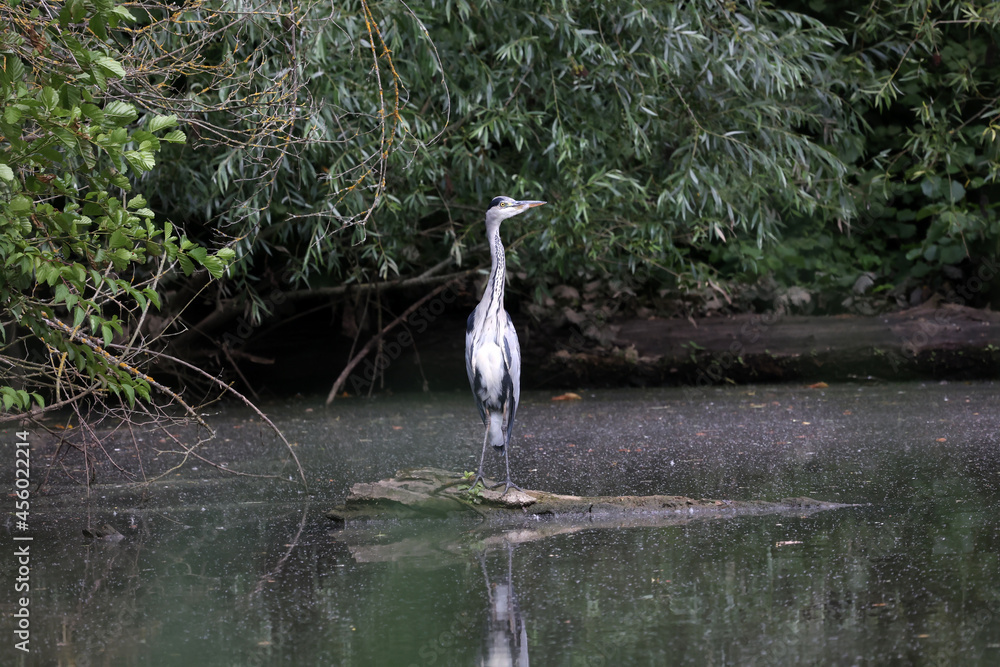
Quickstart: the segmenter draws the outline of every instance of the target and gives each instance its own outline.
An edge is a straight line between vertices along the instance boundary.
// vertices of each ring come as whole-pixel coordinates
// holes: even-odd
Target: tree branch
[[[439,286],[417,301],[399,316],[385,327],[364,346],[345,367],[331,389],[326,400],[326,405],[330,405],[346,381],[353,370],[360,362],[383,337],[387,333],[405,320],[415,311],[432,298],[460,280],[463,274],[459,274],[444,284]]]

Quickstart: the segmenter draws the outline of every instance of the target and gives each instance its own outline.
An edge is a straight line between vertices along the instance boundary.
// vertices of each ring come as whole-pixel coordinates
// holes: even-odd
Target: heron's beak
[[[526,208],[524,209],[540,206],[545,204],[548,202],[542,201],[527,200],[525,201],[518,201],[515,205],[520,208]]]

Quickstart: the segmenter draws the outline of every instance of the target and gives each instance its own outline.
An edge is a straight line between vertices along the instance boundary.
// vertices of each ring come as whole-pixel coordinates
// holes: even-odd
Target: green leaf
[[[963,199],[966,193],[965,187],[959,181],[953,180],[950,183],[950,188],[951,202],[955,203]]]
[[[105,120],[114,124],[120,127],[126,124],[134,121],[138,117],[138,113],[132,105],[119,101],[112,101],[104,107],[103,111]],[[124,135],[121,139],[114,142],[120,144],[124,142]]]
[[[171,143],[182,144],[186,142],[186,135],[180,130],[173,130],[162,137],[161,140],[165,142]]]
[[[154,116],[149,122],[147,127],[149,132],[156,132],[163,129],[177,126],[178,122],[176,115],[169,115],[165,116]]]
[[[28,197],[21,195],[17,195],[9,203],[9,209],[12,213],[19,214],[24,214],[31,210],[32,204],[32,200]]]
[[[205,247],[196,246],[186,239],[185,242],[189,244],[189,248],[188,253],[191,258],[203,264],[208,256],[208,251]]]
[[[109,242],[110,248],[114,249],[128,247],[132,247],[132,242],[127,235],[119,229],[114,231],[111,236]]]
[[[77,23],[81,21],[86,14],[87,9],[84,0],[68,0],[66,7],[69,13],[69,17],[70,21]]]
[[[158,293],[154,290],[150,288],[144,288],[142,293],[146,296],[156,309],[160,310],[160,299]]]
[[[209,256],[200,261],[202,264],[210,273],[216,279],[221,278],[225,270],[225,265],[216,256]]]
[[[94,122],[101,123],[104,119],[104,113],[101,108],[93,104],[82,104],[80,108],[83,115]]]
[[[194,270],[194,266],[191,260],[187,256],[183,255],[179,255],[177,259],[180,266],[185,275],[191,275]]]
[[[942,246],[940,248],[940,263],[947,265],[952,265],[960,263],[967,256],[963,246],[959,244],[954,245]]]
[[[125,71],[121,64],[109,57],[101,55],[94,58],[94,64],[102,69],[108,74],[118,78],[124,78],[126,75]]]
[[[146,172],[152,170],[155,165],[155,159],[152,152],[147,150],[139,151],[125,151],[123,155],[133,169],[138,172]]]
[[[135,401],[135,390],[131,385],[126,382],[120,385],[121,390],[125,393],[129,401],[130,407],[134,407]]]
[[[14,172],[8,165],[4,163],[0,163],[0,179],[11,183],[14,179]]]
[[[62,127],[53,127],[51,130],[52,134],[71,152],[76,152],[79,146],[76,135],[69,129]]]
[[[104,13],[93,15],[89,20],[89,27],[100,39],[104,40],[108,39],[107,27],[108,25]]]
[[[42,103],[47,111],[51,112],[58,106],[59,100],[57,91],[50,87],[44,87],[39,94],[39,99]]]
[[[96,67],[90,70],[90,79],[95,86],[102,92],[107,90],[107,78],[103,70]]]
[[[135,20],[134,16],[131,14],[127,8],[119,5],[117,5],[112,8],[112,13],[117,15],[128,22],[134,22]]]

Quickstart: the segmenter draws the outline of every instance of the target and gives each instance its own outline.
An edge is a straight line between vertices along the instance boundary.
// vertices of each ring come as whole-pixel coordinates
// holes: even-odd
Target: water
[[[269,413],[285,430],[308,472],[310,493],[288,482],[222,475],[200,461],[144,487],[98,483],[88,498],[56,469],[50,476],[52,494],[31,497],[31,653],[14,650],[15,565],[10,534],[19,535],[10,520],[0,579],[6,588],[0,662],[5,665],[528,665],[940,665],[1000,665],[1000,403],[995,382],[978,384],[728,388],[704,390],[627,390],[584,393],[582,402],[551,402],[549,393],[526,395],[512,463],[516,481],[527,487],[585,494],[666,493],[705,497],[772,500],[803,495],[858,505],[807,515],[748,516],[619,529],[545,523],[532,530],[478,532],[444,522],[401,522],[337,530],[322,513],[342,501],[351,482],[376,480],[409,465],[474,470],[482,435],[471,399],[463,393],[338,402],[328,411],[312,400],[269,406]],[[295,472],[281,448],[261,438],[250,415],[233,410],[216,416],[221,440],[205,453],[233,468],[288,477]],[[118,544],[84,539],[80,530],[108,523],[126,535]],[[147,477],[170,466],[169,455],[144,461]],[[42,475],[42,450],[36,449],[32,475]],[[107,464],[98,470],[98,482],[116,479]],[[12,459],[13,428],[0,433]],[[13,474],[5,467],[4,488],[13,488]],[[129,449],[113,453],[125,466]]]

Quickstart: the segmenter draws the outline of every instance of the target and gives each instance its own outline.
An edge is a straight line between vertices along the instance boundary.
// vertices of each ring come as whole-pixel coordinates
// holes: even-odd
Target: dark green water
[[[290,483],[222,475],[201,463],[141,489],[114,484],[93,486],[90,499],[54,470],[51,495],[34,495],[31,526],[31,653],[14,650],[15,580],[13,498],[9,498],[0,585],[5,589],[0,665],[518,665],[920,665],[996,665],[1000,654],[1000,385],[980,384],[733,388],[716,390],[639,390],[585,393],[578,403],[551,403],[549,395],[528,394],[512,462],[516,481],[527,487],[591,494],[657,493],[764,500],[803,495],[859,505],[808,515],[743,516],[652,527],[521,530],[468,538],[465,527],[443,523],[390,524],[367,530],[336,530],[322,512],[342,500],[350,483],[388,477],[398,468],[423,465],[470,470],[483,437],[466,394],[410,396],[335,404],[330,411],[311,401],[271,406],[270,413],[294,442],[311,481],[308,495]],[[245,413],[221,414],[223,442],[209,452],[232,468],[292,474],[280,448],[262,441]],[[85,540],[80,530],[109,522],[127,537],[113,544]],[[3,450],[13,460],[13,428],[2,432]],[[39,447],[32,475],[43,475]],[[1,483],[12,490],[14,476],[7,470]],[[169,461],[147,461],[147,473]],[[98,481],[115,477],[103,468]]]

